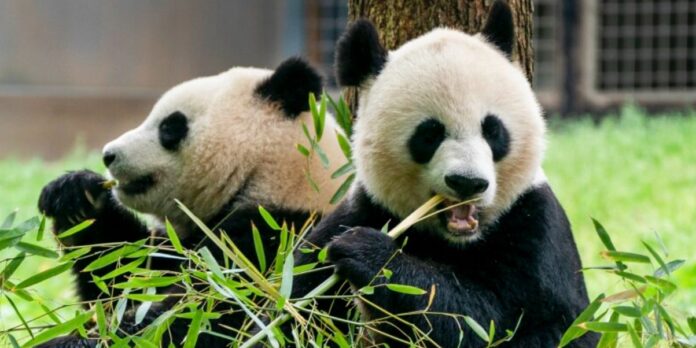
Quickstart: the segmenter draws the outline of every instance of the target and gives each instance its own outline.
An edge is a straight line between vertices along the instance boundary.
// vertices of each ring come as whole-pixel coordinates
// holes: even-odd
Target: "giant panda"
[[[107,144],[103,150],[103,160],[110,177],[119,182],[111,191],[103,185],[108,178],[88,170],[69,172],[43,187],[38,204],[39,210],[52,220],[56,236],[84,219],[96,219],[85,231],[59,240],[66,246],[132,242],[154,235],[155,242],[168,239],[162,223],[166,219],[171,222],[183,245],[191,249],[206,246],[215,256],[221,256],[219,250],[177,206],[175,199],[179,200],[210,227],[224,231],[250,259],[256,260],[251,227],[252,222],[260,230],[266,255],[275,255],[278,244],[277,232],[270,229],[259,214],[258,205],[265,207],[277,221],[293,225],[299,230],[312,213],[326,214],[334,208],[329,201],[339,184],[329,176],[345,160],[337,142],[325,135],[319,143],[329,159],[330,165],[326,169],[317,156],[305,157],[296,150],[297,143],[307,143],[301,124],[313,124],[308,105],[308,93],[321,94],[321,76],[300,58],[290,58],[274,70],[236,67],[214,76],[199,78],[182,83],[163,94],[141,125]],[[92,274],[99,276],[113,270],[114,265],[90,272],[82,272],[84,267],[100,255],[94,248],[91,255],[77,260],[73,267],[77,280],[77,291],[81,301],[93,301],[104,295],[92,281]],[[126,335],[135,333],[173,305],[172,298],[153,306],[143,322],[135,326],[133,312],[127,312],[120,328]],[[99,342],[70,335],[50,342],[44,346],[94,346]],[[189,320],[178,320],[170,327],[172,344],[179,344],[186,333]],[[233,337],[237,334],[228,330],[240,316],[224,315],[214,326],[215,330]],[[180,261],[153,256],[150,261],[153,269],[179,269]],[[197,346],[221,346],[229,342],[210,335],[201,335]],[[341,130],[331,118],[327,116],[324,131],[331,134]],[[154,218],[155,224],[145,224],[134,212]],[[307,179],[308,171],[319,191],[312,187]]]
[[[375,286],[362,294],[358,307],[376,342],[394,346],[480,347],[485,345],[463,320],[466,314],[485,327],[494,320],[498,339],[521,322],[509,347],[554,347],[576,316],[589,304],[581,269],[581,264],[568,220],[546,179],[541,166],[545,145],[545,123],[539,106],[525,75],[510,59],[515,35],[511,10],[504,2],[494,2],[482,32],[474,35],[443,28],[433,30],[388,53],[382,46],[372,23],[360,19],[349,28],[337,45],[336,75],[341,86],[359,89],[357,116],[352,142],[357,177],[348,197],[306,237],[306,248],[315,247],[315,254],[297,253],[296,264],[317,262],[316,250],[327,247],[328,259],[340,277],[347,280],[353,290]],[[395,241],[381,231],[385,225],[393,227],[436,193],[447,198],[441,208],[475,198],[480,200],[447,210],[419,223]],[[298,277],[292,296],[301,298],[328,276],[328,270]],[[322,298],[316,304],[337,317],[347,316],[347,306]],[[388,283],[414,286],[427,291],[425,295],[405,294],[383,286]],[[587,334],[573,343],[580,348],[596,345],[597,335]],[[397,320],[386,312],[401,316]]]

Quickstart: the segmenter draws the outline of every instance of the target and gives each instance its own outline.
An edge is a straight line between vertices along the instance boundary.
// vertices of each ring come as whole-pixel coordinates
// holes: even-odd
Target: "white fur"
[[[334,208],[328,203],[341,181],[331,179],[330,174],[345,161],[335,138],[335,132],[339,129],[331,117],[326,118],[325,134],[320,145],[330,158],[330,169],[323,168],[316,155],[309,161],[296,150],[296,143],[308,143],[300,128],[303,121],[312,129],[312,118],[308,111],[293,120],[285,117],[277,105],[272,105],[253,93],[256,86],[269,76],[273,71],[253,68],[233,68],[218,75],[191,80],[178,85],[164,94],[141,125],[107,144],[103,150],[117,153],[117,159],[110,167],[110,175],[123,182],[151,173],[156,176],[156,185],[145,194],[129,196],[115,187],[114,192],[120,201],[133,209],[154,215],[160,219],[167,217],[177,225],[187,225],[191,222],[176,205],[173,199],[179,199],[199,217],[205,221],[230,201],[246,180],[248,184],[243,197],[236,197],[240,204],[257,204],[301,210],[328,212]],[[184,113],[188,119],[189,133],[177,151],[168,151],[161,146],[158,137],[158,127],[162,119],[176,111]],[[311,188],[306,176],[307,169],[321,190],[318,194]]]
[[[472,36],[456,30],[436,29],[405,44],[389,54],[388,61],[379,75],[361,86],[359,109],[353,141],[358,182],[362,183],[375,199],[401,217],[405,217],[430,197],[433,192],[451,197],[453,194],[444,182],[445,174],[455,173],[476,176],[487,179],[490,184],[479,204],[482,208],[481,223],[484,228],[493,222],[532,184],[540,166],[545,146],[544,138],[545,126],[541,110],[523,72],[480,36]],[[436,118],[446,126],[447,137],[428,164],[422,166],[412,161],[407,144],[417,125],[428,118]],[[490,148],[481,134],[481,122],[488,113],[499,116],[511,136],[510,152],[500,162],[494,163]]]

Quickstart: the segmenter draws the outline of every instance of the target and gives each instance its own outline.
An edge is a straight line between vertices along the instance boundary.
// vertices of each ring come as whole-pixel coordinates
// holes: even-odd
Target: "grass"
[[[621,115],[611,115],[598,124],[586,119],[572,121],[552,122],[547,158],[544,165],[547,176],[568,214],[573,225],[576,239],[585,267],[608,264],[598,256],[602,246],[594,231],[590,217],[594,217],[603,223],[620,250],[645,252],[639,241],[645,240],[657,245],[656,234],[660,236],[672,258],[687,258],[687,265],[677,272],[676,281],[680,288],[672,304],[679,313],[696,315],[696,261],[693,250],[696,241],[696,112],[687,116],[673,115],[646,117],[637,109],[629,107],[622,110]],[[0,220],[17,208],[19,221],[37,215],[36,204],[41,187],[67,170],[87,168],[103,172],[98,153],[78,150],[60,161],[48,163],[38,160],[3,159],[0,163],[0,197]],[[29,288],[37,298],[45,299],[48,307],[53,308],[75,301],[69,272]],[[600,272],[587,272],[586,277],[591,296],[621,288],[614,279]],[[43,258],[33,258],[26,261],[12,278],[23,279],[33,273],[55,266],[54,261]],[[21,323],[4,296],[0,296],[0,332]],[[25,318],[32,318],[43,312],[35,304],[22,301],[14,301]],[[77,308],[65,308],[59,314],[65,319],[69,319]],[[55,243],[49,238],[45,238],[43,244],[55,247]],[[0,252],[0,261],[10,256],[7,252]]]

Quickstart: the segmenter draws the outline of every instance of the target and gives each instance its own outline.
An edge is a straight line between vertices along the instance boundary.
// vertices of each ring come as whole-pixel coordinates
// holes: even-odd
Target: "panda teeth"
[[[462,204],[464,205],[454,206],[448,210],[446,221],[448,231],[455,234],[474,234],[477,230],[478,226],[477,213],[477,209],[475,205],[471,204]],[[454,202],[446,202],[445,206],[456,205]]]

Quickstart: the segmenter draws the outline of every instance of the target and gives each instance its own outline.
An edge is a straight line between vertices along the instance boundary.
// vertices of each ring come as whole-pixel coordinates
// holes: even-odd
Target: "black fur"
[[[530,190],[519,198],[509,211],[500,218],[497,224],[486,229],[481,240],[462,246],[454,246],[428,231],[413,229],[394,242],[379,231],[387,221],[393,226],[400,221],[370,199],[364,190],[357,190],[353,196],[342,203],[334,213],[325,218],[307,238],[308,242],[319,247],[328,245],[328,258],[336,265],[336,271],[356,288],[371,284],[397,283],[415,286],[428,291],[435,285],[435,295],[428,312],[444,312],[470,316],[486,328],[490,320],[495,320],[498,335],[514,327],[519,317],[524,314],[520,328],[509,345],[515,347],[549,347],[557,345],[563,332],[588,303],[580,261],[565,213],[548,186],[544,185]],[[434,314],[402,316],[405,321],[415,325],[442,347],[458,347],[460,327],[464,330],[463,347],[477,347],[485,345],[462,320]],[[362,295],[378,306],[396,314],[422,310],[426,308],[430,294],[419,296],[402,294],[377,286],[373,295]],[[309,274],[296,280],[292,297],[301,297],[323,280],[330,272]],[[407,326],[392,319],[378,328],[398,338],[415,340],[413,331]],[[570,345],[576,347],[594,347],[598,341],[596,334],[587,334]],[[316,262],[316,255],[297,253],[297,264]],[[344,304],[335,304],[330,308],[334,315],[347,315]],[[368,318],[384,318],[382,312],[366,305]],[[389,280],[378,273],[384,265],[393,272]],[[377,338],[393,347],[404,345],[383,336]],[[408,238],[402,252],[397,252],[404,242],[404,238]],[[349,230],[342,226],[360,226]],[[321,303],[328,310],[329,303]]]
[[[274,103],[278,103],[286,115],[293,119],[303,112],[309,110],[308,99],[309,93],[313,93],[318,97],[322,90],[322,80],[320,75],[310,65],[300,58],[291,58],[284,61],[269,78],[264,81],[256,88],[255,93],[262,98]]]
[[[424,164],[429,162],[440,145],[445,138],[446,132],[445,126],[438,120],[432,118],[424,121],[416,127],[414,134],[410,138],[408,143],[409,151],[414,162],[421,164]]]
[[[38,206],[40,211],[53,220],[54,231],[57,235],[85,219],[95,219],[94,223],[85,230],[61,240],[64,245],[73,246],[96,244],[132,242],[152,237],[149,230],[136,216],[115,200],[111,192],[105,189],[103,185],[105,178],[91,171],[85,170],[66,174],[46,185],[41,193]],[[230,233],[230,237],[245,255],[256,255],[250,226],[253,222],[260,232],[267,257],[275,255],[278,245],[277,231],[270,229],[260,215],[256,206],[235,207],[231,202],[207,222],[207,226],[218,226],[222,230]],[[116,264],[91,272],[81,272],[84,267],[99,256],[99,252],[106,249],[95,247],[86,257],[78,259],[72,268],[77,278],[78,293],[81,301],[92,301],[106,296],[92,281],[91,274],[102,275],[113,270]],[[171,297],[162,302],[153,304],[142,323],[135,325],[134,311],[127,311],[119,329],[125,334],[135,334],[176,303],[177,297]],[[212,322],[213,331],[224,333],[230,331],[225,327],[239,327],[245,316],[239,310],[229,315],[231,307],[225,304],[215,310],[225,314],[219,319]],[[221,263],[223,256],[218,247],[204,236],[202,231],[193,228],[182,241],[186,248],[207,247]],[[298,227],[303,226],[310,213],[266,207],[276,219]],[[94,347],[99,341],[92,339],[85,339],[75,336],[65,336],[45,343],[40,347]],[[176,319],[169,329],[170,336],[167,340],[179,345],[186,334],[190,320]],[[166,258],[154,257],[150,260],[152,269],[163,270],[179,270],[182,265],[181,261]],[[223,346],[229,341],[210,335],[200,335],[196,347],[214,347]],[[160,228],[155,231],[155,244],[169,244],[165,231]],[[163,291],[174,293],[180,291],[175,285]],[[118,289],[110,289],[114,295],[118,295]],[[115,281],[124,281],[118,277]]]
[[[159,141],[164,148],[170,151],[176,151],[187,135],[189,130],[187,117],[179,111],[176,111],[163,119],[159,125]]]
[[[503,1],[499,0],[494,2],[490,9],[485,25],[481,32],[487,39],[492,44],[502,51],[508,58],[512,57],[513,46],[515,38],[514,27],[514,23],[512,11],[508,4]]]
[[[510,147],[510,135],[505,126],[497,116],[491,115],[487,115],[482,123],[482,133],[484,138],[487,142],[492,152],[494,161],[498,162],[504,158],[509,153]]]
[[[339,85],[344,86],[352,86],[357,87],[370,77],[375,76],[382,70],[387,58],[387,50],[381,45],[377,31],[371,22],[365,19],[359,19],[351,25],[339,40],[336,47],[336,74]]]

